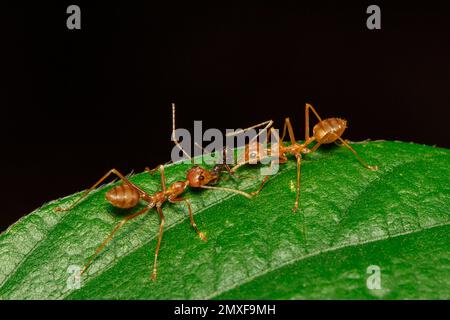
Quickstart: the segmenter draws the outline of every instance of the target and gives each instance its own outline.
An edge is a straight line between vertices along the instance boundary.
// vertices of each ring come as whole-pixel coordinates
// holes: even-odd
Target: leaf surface
[[[158,281],[152,282],[150,277],[159,221],[154,210],[126,224],[93,263],[87,275],[82,275],[81,289],[68,289],[69,265],[82,266],[112,229],[129,211],[114,209],[104,199],[105,193],[112,185],[97,190],[72,211],[63,213],[52,211],[57,205],[71,203],[79,194],[49,203],[20,220],[0,236],[0,299],[296,299],[313,298],[357,299],[374,298],[394,299],[417,298],[450,298],[450,215],[450,150],[408,143],[377,141],[352,145],[365,160],[381,168],[375,172],[364,169],[344,147],[330,146],[304,157],[302,164],[302,180],[300,208],[297,214],[291,213],[295,197],[296,161],[281,165],[278,173],[271,177],[259,196],[251,200],[227,192],[207,190],[188,192],[198,226],[208,236],[208,242],[202,242],[191,228],[185,206],[168,204],[163,207],[167,223],[160,252]],[[252,192],[263,178],[258,174],[260,166],[247,166],[240,171],[241,179],[222,181],[220,185]],[[140,173],[130,179],[151,193],[160,189],[159,176]],[[166,167],[168,183],[183,179],[188,165],[178,164]],[[381,273],[381,289],[368,289],[367,282],[370,266],[378,266]]]

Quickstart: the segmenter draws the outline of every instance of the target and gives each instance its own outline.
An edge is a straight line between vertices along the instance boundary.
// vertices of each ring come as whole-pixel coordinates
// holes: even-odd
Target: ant
[[[91,187],[84,192],[74,203],[67,208],[56,207],[55,211],[68,211],[72,209],[84,199],[92,191],[106,179],[113,174],[120,178],[123,183],[107,191],[105,198],[113,206],[123,209],[129,209],[137,206],[141,199],[148,204],[144,208],[126,217],[116,225],[114,229],[96,250],[94,254],[84,266],[81,272],[81,276],[87,270],[95,258],[112,238],[117,231],[127,222],[137,217],[146,213],[152,208],[156,208],[160,221],[159,233],[154,258],[154,264],[151,279],[156,281],[157,273],[157,259],[163,234],[165,221],[165,217],[162,210],[162,206],[165,202],[176,203],[182,202],[187,206],[191,225],[202,240],[206,242],[206,237],[198,228],[195,222],[189,200],[181,197],[188,187],[221,190],[238,193],[248,198],[252,198],[249,194],[235,189],[214,186],[219,180],[223,165],[216,165],[210,170],[198,166],[194,166],[187,171],[186,180],[180,181],[176,181],[167,187],[164,171],[164,165],[160,165],[154,169],[145,168],[146,171],[152,174],[159,169],[161,178],[161,184],[162,190],[158,191],[151,195],[146,192],[128,179],[116,169],[111,169]]]
[[[359,162],[366,168],[372,170],[378,170],[377,166],[368,165],[346,141],[341,137],[347,126],[346,120],[338,118],[328,118],[323,120],[316,111],[312,105],[306,103],[305,108],[305,140],[303,144],[298,143],[295,137],[293,129],[289,117],[285,119],[281,140],[276,139],[275,146],[272,146],[272,150],[278,150],[278,159],[271,160],[271,167],[276,160],[279,163],[284,163],[288,161],[287,155],[292,155],[296,157],[297,165],[296,200],[293,208],[293,212],[297,211],[299,203],[300,189],[301,167],[302,154],[308,154],[313,152],[319,148],[322,144],[328,144],[339,141],[344,146],[353,153]],[[253,162],[261,161],[260,153],[255,152],[255,148],[251,148],[246,144],[245,152],[243,160],[235,165],[230,171],[234,172],[243,165]],[[319,121],[313,128],[313,135],[310,137],[309,120],[309,111],[310,109]],[[265,148],[260,142],[256,147],[256,151],[264,151],[269,157],[271,153],[271,148]],[[258,190],[250,194],[257,195],[261,191],[269,176],[265,176]],[[283,143],[287,131],[291,144],[286,147]],[[317,142],[310,150],[309,146],[313,142]],[[277,137],[272,127],[271,132]]]

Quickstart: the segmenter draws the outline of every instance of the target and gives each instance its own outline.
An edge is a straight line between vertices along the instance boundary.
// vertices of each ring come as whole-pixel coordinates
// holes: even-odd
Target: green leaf
[[[450,150],[408,143],[380,141],[353,145],[365,160],[380,167],[378,171],[367,170],[343,147],[331,146],[305,156],[302,165],[301,203],[297,214],[292,213],[295,196],[296,161],[280,165],[280,172],[272,176],[259,196],[250,200],[234,194],[209,190],[188,192],[199,228],[208,236],[208,242],[202,242],[191,228],[185,206],[168,204],[163,207],[167,221],[159,258],[158,281],[152,282],[150,277],[159,221],[154,210],[126,224],[93,263],[87,275],[83,275],[81,289],[67,289],[68,267],[72,264],[82,266],[122,217],[131,212],[114,209],[103,198],[110,185],[96,191],[72,211],[61,213],[52,211],[56,206],[73,201],[79,194],[47,204],[20,220],[0,236],[0,298],[5,299],[182,299],[262,298],[266,299],[341,298],[361,299],[450,298],[450,225]],[[248,191],[255,190],[262,178],[259,174],[259,166],[247,166],[240,171],[242,178],[237,182],[231,178],[220,185]],[[130,178],[150,193],[160,189],[159,177],[141,173]],[[368,266],[379,266],[381,274],[381,289],[367,289]],[[180,164],[167,167],[168,183],[182,179],[189,165]]]

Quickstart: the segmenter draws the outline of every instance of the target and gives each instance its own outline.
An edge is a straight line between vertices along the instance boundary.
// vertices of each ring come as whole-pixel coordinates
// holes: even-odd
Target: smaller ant
[[[296,196],[293,212],[297,211],[299,203],[300,190],[301,166],[302,154],[308,154],[313,152],[319,148],[322,144],[328,144],[339,141],[344,146],[353,153],[359,162],[366,168],[372,170],[378,170],[377,166],[368,165],[346,141],[341,137],[347,126],[346,120],[338,118],[329,118],[322,120],[311,104],[305,104],[305,139],[304,143],[298,143],[295,137],[291,123],[289,118],[285,118],[283,131],[281,139],[276,139],[275,145],[270,148],[265,148],[263,144],[257,143],[256,148],[246,145],[243,160],[235,165],[230,171],[234,172],[243,165],[260,161],[266,156],[270,157],[271,153],[271,149],[278,151],[277,158],[271,161],[271,167],[277,160],[280,164],[288,161],[287,155],[294,155],[297,161],[297,173]],[[310,108],[319,121],[313,128],[313,135],[310,137],[309,120],[309,112]],[[259,189],[251,194],[257,196],[270,176],[266,176],[261,183]],[[291,144],[286,147],[283,143],[287,130]],[[317,142],[310,150],[309,146],[313,142]],[[276,132],[271,128],[271,133],[277,137]],[[260,151],[265,151],[266,155],[260,156]],[[245,131],[250,128],[242,130]]]

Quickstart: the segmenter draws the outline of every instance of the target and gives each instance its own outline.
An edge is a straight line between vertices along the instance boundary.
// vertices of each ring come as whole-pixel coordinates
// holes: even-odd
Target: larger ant
[[[302,154],[306,154],[311,153],[318,149],[322,144],[328,144],[339,141],[356,156],[357,160],[366,168],[372,170],[378,170],[377,166],[369,166],[346,141],[341,137],[347,126],[346,120],[338,118],[329,118],[322,120],[312,105],[306,103],[305,108],[305,139],[304,143],[297,143],[289,117],[285,119],[281,140],[275,142],[275,145],[270,148],[265,147],[261,144],[257,144],[256,149],[246,145],[244,158],[233,167],[230,171],[234,172],[240,167],[246,164],[259,161],[262,159],[259,152],[264,151],[263,157],[270,156],[272,150],[278,150],[278,159],[271,160],[271,167],[276,160],[279,163],[284,163],[288,161],[287,155],[292,155],[296,157],[297,165],[296,201],[293,208],[293,212],[297,211],[299,203],[300,189],[301,167]],[[313,135],[310,137],[309,120],[309,110],[311,110],[319,121],[313,128]],[[270,176],[266,176],[261,183],[259,189],[251,194],[257,196]],[[283,142],[287,130],[291,144],[286,147]],[[309,146],[313,142],[317,142],[310,150]],[[271,127],[271,132],[275,133]]]
[[[114,229],[96,250],[94,254],[83,267],[81,274],[85,273],[95,258],[112,238],[117,231],[128,221],[146,213],[152,208],[156,208],[160,221],[159,233],[154,258],[154,264],[151,279],[156,281],[157,271],[157,259],[161,243],[165,221],[165,217],[162,210],[162,206],[165,202],[176,203],[184,202],[187,206],[191,225],[200,238],[206,242],[206,237],[198,228],[195,222],[189,200],[179,196],[185,192],[187,187],[220,190],[238,193],[250,199],[251,195],[236,189],[222,187],[212,186],[219,181],[224,165],[220,164],[208,170],[197,165],[190,168],[187,172],[185,181],[176,181],[166,188],[166,180],[164,172],[164,165],[160,165],[152,170],[144,169],[152,175],[156,170],[160,170],[162,190],[150,195],[128,179],[116,169],[112,169],[96,182],[92,187],[87,190],[71,205],[67,208],[56,207],[55,211],[68,211],[72,209],[84,199],[93,190],[112,174],[116,175],[123,183],[107,191],[105,196],[106,200],[113,206],[124,209],[129,209],[137,206],[141,199],[148,204],[142,209],[126,217],[116,225]],[[173,130],[175,130],[175,121],[173,121]]]

